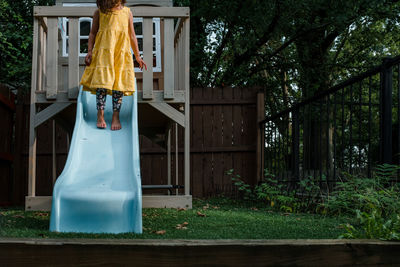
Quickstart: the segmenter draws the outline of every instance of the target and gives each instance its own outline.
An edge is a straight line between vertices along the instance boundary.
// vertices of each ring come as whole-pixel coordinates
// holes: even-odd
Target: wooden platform
[[[190,195],[143,195],[142,200],[142,207],[145,208],[187,208],[192,209],[192,196]],[[37,196],[33,197],[31,196],[26,196],[25,206],[25,210],[34,211],[51,211],[52,196]]]
[[[285,266],[370,266],[383,265],[398,266],[400,262],[400,243],[369,240],[179,240],[103,239],[38,239],[24,238],[20,239],[0,238],[0,262],[2,266],[156,266]]]

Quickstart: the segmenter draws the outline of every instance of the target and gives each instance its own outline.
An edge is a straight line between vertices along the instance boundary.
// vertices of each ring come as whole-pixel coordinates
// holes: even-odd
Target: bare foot
[[[107,128],[106,127],[106,123],[104,119],[104,110],[98,110],[97,117],[97,127],[101,129]]]
[[[121,124],[119,118],[119,112],[115,112],[114,110],[112,118],[111,130],[120,130],[121,128]]]

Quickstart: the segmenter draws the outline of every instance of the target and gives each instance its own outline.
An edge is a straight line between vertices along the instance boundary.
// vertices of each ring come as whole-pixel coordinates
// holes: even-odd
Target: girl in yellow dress
[[[119,117],[119,112],[121,107],[123,95],[131,95],[135,92],[134,81],[135,76],[131,48],[132,47],[137,62],[138,62],[140,69],[147,68],[139,53],[138,45],[133,25],[133,17],[129,8],[124,6],[127,0],[97,0],[98,9],[94,12],[92,26],[89,37],[88,44],[88,51],[85,61],[86,67],[80,82],[84,90],[96,94],[97,110],[97,128],[106,128],[106,123],[104,119],[104,111],[106,95],[112,95],[113,113],[111,127],[112,131],[121,129]]]

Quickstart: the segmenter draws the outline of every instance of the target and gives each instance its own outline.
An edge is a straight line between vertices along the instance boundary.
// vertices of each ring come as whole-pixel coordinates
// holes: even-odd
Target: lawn
[[[294,214],[279,212],[274,212],[262,206],[257,206],[253,204],[224,198],[215,198],[206,200],[194,199],[193,204],[193,209],[189,210],[183,209],[143,209],[143,234],[96,234],[74,233],[57,233],[49,232],[49,212],[24,211],[23,207],[0,208],[0,237],[60,238],[120,238],[167,239],[334,239],[346,231],[339,224],[351,222],[350,218],[338,217],[332,217],[309,214]]]

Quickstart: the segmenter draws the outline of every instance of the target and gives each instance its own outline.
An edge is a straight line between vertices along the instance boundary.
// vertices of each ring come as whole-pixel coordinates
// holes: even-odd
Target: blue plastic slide
[[[63,232],[110,233],[124,233],[129,232],[142,233],[142,196],[139,153],[139,143],[137,117],[137,91],[131,96],[124,96],[120,112],[121,130],[114,131],[110,130],[112,113],[112,101],[111,96],[107,95],[105,113],[105,118],[107,125],[107,129],[98,129],[96,125],[97,118],[96,101],[96,96],[81,89],[78,94],[76,120],[68,157],[63,171],[56,181],[53,191],[52,206],[50,224],[50,231]]]

